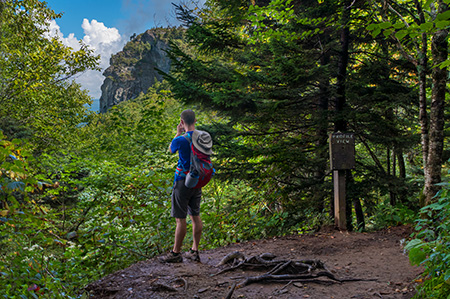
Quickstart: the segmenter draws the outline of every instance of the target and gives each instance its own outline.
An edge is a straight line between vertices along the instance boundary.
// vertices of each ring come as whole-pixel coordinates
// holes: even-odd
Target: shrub
[[[421,209],[422,218],[416,221],[416,229],[415,238],[406,245],[405,249],[409,251],[409,256],[410,260],[413,265],[422,265],[425,270],[423,274],[425,280],[423,284],[419,286],[418,292],[415,298],[438,298],[447,299],[450,292],[450,269],[448,266],[450,258],[450,184],[443,182],[441,191],[437,195],[438,201]]]

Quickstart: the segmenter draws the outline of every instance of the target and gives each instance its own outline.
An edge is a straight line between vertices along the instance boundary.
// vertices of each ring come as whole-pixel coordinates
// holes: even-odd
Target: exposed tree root
[[[234,291],[236,288],[237,284],[235,283],[234,283],[229,291],[225,297],[225,299],[231,299]]]
[[[343,279],[338,278],[330,272],[322,261],[318,260],[276,260],[264,258],[265,257],[272,257],[273,255],[267,254],[245,258],[242,253],[234,252],[225,257],[217,266],[228,265],[227,267],[212,275],[213,276],[238,269],[270,269],[265,273],[258,276],[242,276],[231,279],[238,279],[243,280],[239,283],[235,283],[227,294],[225,298],[230,298],[236,288],[241,288],[253,283],[276,282],[280,282],[289,283],[282,288],[285,288],[293,282],[304,282],[324,283],[328,284],[339,283],[354,281],[369,281],[370,279],[347,278]],[[324,280],[324,278],[329,280]]]
[[[184,278],[180,277],[178,278],[176,278],[171,281],[171,282],[175,283],[178,282],[182,282],[184,287],[183,290],[184,288],[184,292],[186,292],[188,287],[188,283],[187,282]]]
[[[187,281],[184,278],[180,277],[179,278],[175,278],[171,280],[166,283],[159,281],[157,280],[159,279],[155,279],[151,282],[152,288],[152,290],[158,292],[165,292],[163,291],[172,292],[178,292],[179,290],[178,288],[182,286],[185,293],[187,291],[188,285]],[[169,284],[173,284],[174,283],[182,283],[182,285],[176,285],[174,286]]]
[[[162,283],[154,283],[152,286],[152,290],[155,291],[164,291],[173,292],[177,292],[179,291],[175,288],[166,284]]]
[[[327,277],[332,280],[338,282],[343,282],[338,279],[332,274],[328,272],[320,272],[316,274],[309,274],[305,275],[301,274],[289,274],[275,275],[266,273],[260,276],[246,277],[244,281],[239,284],[238,283],[238,287],[243,287],[252,283],[266,281],[270,281],[272,282],[277,281],[281,282],[286,281],[291,281],[302,280],[304,281],[310,279],[316,279],[320,277]]]

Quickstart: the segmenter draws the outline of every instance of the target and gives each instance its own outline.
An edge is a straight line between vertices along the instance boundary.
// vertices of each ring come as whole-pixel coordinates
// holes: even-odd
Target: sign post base
[[[334,194],[334,200],[335,226],[341,230],[346,230],[346,185],[345,170],[333,170]]]

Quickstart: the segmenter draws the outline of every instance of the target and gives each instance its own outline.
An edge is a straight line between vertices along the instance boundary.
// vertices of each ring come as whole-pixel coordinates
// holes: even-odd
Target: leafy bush
[[[205,249],[213,248],[226,245],[233,243],[284,235],[307,232],[317,228],[316,217],[312,216],[311,210],[304,210],[298,211],[294,214],[286,211],[276,205],[274,205],[268,200],[269,196],[264,189],[255,189],[246,183],[241,181],[237,182],[221,182],[217,180],[213,180],[211,184],[205,187],[203,192],[202,211],[202,218],[204,222],[204,227],[203,240],[201,246]]]
[[[389,199],[386,199],[376,206],[375,207],[375,211],[373,215],[369,220],[373,225],[375,229],[385,228],[385,227],[402,225],[403,224],[413,224],[417,217],[417,212],[410,209],[406,206],[400,203],[394,206],[389,203]]]
[[[33,199],[33,194],[25,195],[29,200],[21,202],[11,198],[1,201],[9,208],[2,211],[0,245],[1,249],[0,286],[5,298],[14,298],[14,296],[38,296],[44,298],[75,298],[87,283],[107,274],[127,266],[142,259],[151,257],[169,249],[174,231],[174,227],[168,211],[173,171],[163,167],[143,170],[141,166],[127,167],[109,162],[94,165],[91,160],[89,176],[77,181],[67,173],[76,173],[86,167],[86,161],[78,161],[77,163],[67,164],[60,177],[68,181],[61,181],[57,189],[52,189],[46,196],[40,195],[41,199],[51,196],[60,197],[65,196],[70,188],[83,185],[75,203],[67,203],[63,201],[54,208],[44,202]],[[31,193],[39,190],[29,189]]]
[[[40,154],[39,159],[34,160],[32,155],[25,152],[25,146],[18,141],[9,142],[0,133],[0,277],[0,298],[80,298],[85,284],[138,261],[168,250],[172,242],[174,231],[173,219],[169,217],[170,195],[176,158],[165,153],[180,113],[171,113],[174,108],[164,105],[172,102],[158,100],[161,93],[142,99],[137,108],[137,102],[122,106],[106,116],[92,116],[91,123],[78,128],[67,139],[71,141],[66,150]]]
[[[417,220],[415,238],[406,245],[405,249],[409,251],[409,257],[412,264],[424,266],[425,270],[423,274],[425,281],[419,288],[416,298],[438,298],[447,299],[450,292],[450,269],[448,266],[450,258],[450,184],[442,183],[442,189],[438,195],[438,201],[421,209],[422,218]]]
[[[246,240],[255,239],[267,236],[267,230],[271,225],[264,214],[264,200],[257,200],[258,194],[244,183],[232,184],[226,184],[213,180],[212,184],[206,188],[204,198],[202,204],[202,218],[204,222],[204,240],[203,244],[208,248],[212,248]]]

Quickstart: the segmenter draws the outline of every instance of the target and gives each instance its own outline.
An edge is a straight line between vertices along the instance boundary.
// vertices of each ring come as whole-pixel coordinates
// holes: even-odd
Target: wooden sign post
[[[346,230],[346,170],[353,169],[355,166],[355,150],[354,133],[342,133],[338,132],[330,135],[330,158],[331,168],[333,171],[334,193],[334,204],[335,224],[339,229]]]

